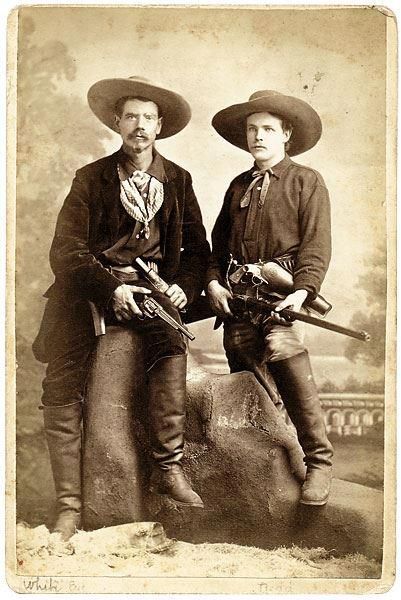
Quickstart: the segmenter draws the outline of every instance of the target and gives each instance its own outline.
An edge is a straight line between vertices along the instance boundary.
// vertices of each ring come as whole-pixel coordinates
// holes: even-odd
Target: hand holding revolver
[[[187,297],[181,287],[176,284],[172,284],[170,285],[160,277],[153,266],[153,263],[145,263],[139,256],[135,260],[136,263],[141,269],[150,283],[158,290],[167,296],[175,307],[181,310],[187,305]]]
[[[142,294],[147,295],[152,293],[148,288],[132,285],[122,284],[116,288],[112,296],[112,305],[116,318],[120,321],[132,319],[134,317],[138,317],[142,318],[143,314],[140,308],[134,298],[133,294]]]

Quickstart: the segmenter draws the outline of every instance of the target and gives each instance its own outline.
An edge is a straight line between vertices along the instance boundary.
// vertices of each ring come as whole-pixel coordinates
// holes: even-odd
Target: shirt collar
[[[151,164],[145,172],[152,177],[154,177],[163,184],[167,181],[167,176],[165,170],[163,161],[161,156],[154,147],[153,149],[153,160]],[[123,147],[120,150],[120,159],[125,170],[130,177],[135,170],[136,170],[129,156],[124,152]]]
[[[290,166],[291,160],[287,153],[284,158],[278,163],[272,167],[271,166],[270,170],[274,176],[279,180],[283,172],[288,168],[289,164]],[[255,170],[259,170],[259,168],[255,162],[250,172],[253,173]]]
[[[166,172],[165,171],[163,161],[159,153],[154,149],[153,154],[153,161],[149,167],[146,172],[150,175],[158,179],[162,183],[166,182],[167,180]]]

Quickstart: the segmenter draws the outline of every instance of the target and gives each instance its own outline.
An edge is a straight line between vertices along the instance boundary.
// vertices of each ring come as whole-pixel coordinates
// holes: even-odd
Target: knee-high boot
[[[300,503],[311,505],[324,505],[328,499],[332,477],[331,460],[333,453],[332,445],[328,439],[324,420],[324,416],[311,368],[308,353],[303,352],[297,355],[284,360],[269,363],[269,368],[273,376],[287,411],[297,431],[299,441],[305,455],[304,460],[307,467],[306,478],[302,488]]]
[[[44,426],[50,458],[57,499],[57,519],[53,531],[61,534],[62,539],[66,541],[80,528],[81,522],[81,435],[82,403],[78,401],[67,405],[59,406],[43,406]]]
[[[156,465],[151,475],[150,490],[156,493],[168,496],[178,503],[188,506],[203,507],[203,502],[197,493],[193,491],[184,474],[181,463],[184,447],[186,388],[186,355],[178,355],[161,359],[153,366],[148,375],[148,385],[149,399],[148,410],[152,452]]]

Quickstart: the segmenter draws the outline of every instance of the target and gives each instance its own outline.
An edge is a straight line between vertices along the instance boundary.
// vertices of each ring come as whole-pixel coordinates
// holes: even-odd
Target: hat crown
[[[252,94],[249,98],[249,101],[251,101],[262,98],[266,97],[277,96],[281,96],[283,95],[279,92],[272,90],[260,90],[262,91],[257,91]]]
[[[128,77],[129,80],[140,82],[148,84],[151,84],[150,80],[148,78],[140,76],[133,75]]]

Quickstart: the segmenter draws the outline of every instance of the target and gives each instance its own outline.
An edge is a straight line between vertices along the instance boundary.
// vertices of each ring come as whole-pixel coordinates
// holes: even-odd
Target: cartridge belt
[[[128,284],[140,281],[144,282],[146,279],[144,276],[144,274],[134,267],[130,265],[115,265],[111,266],[106,267],[109,272],[120,280],[124,283]],[[150,261],[146,261],[153,269],[157,274],[158,270],[158,266],[156,262]]]

